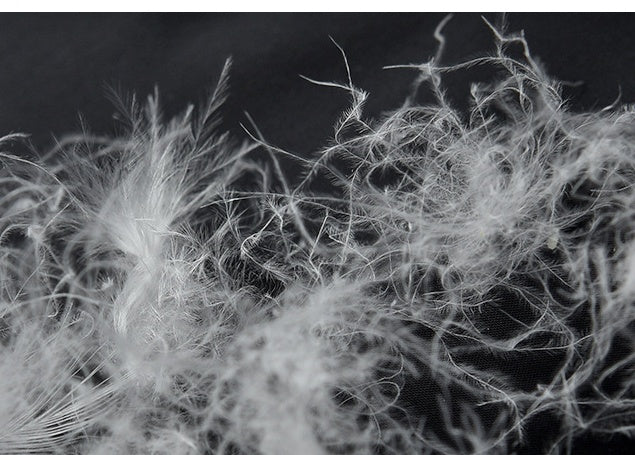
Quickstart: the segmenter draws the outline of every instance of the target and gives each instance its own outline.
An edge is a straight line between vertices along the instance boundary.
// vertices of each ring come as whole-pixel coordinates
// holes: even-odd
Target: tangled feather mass
[[[523,449],[533,425],[547,418],[555,429],[540,450],[545,453],[567,453],[580,435],[635,437],[634,357],[635,327],[635,111],[615,105],[598,112],[569,112],[558,82],[549,78],[531,56],[522,35],[504,34],[493,27],[496,53],[452,66],[441,66],[442,36],[438,55],[423,65],[406,65],[418,74],[412,96],[400,108],[371,123],[361,112],[367,95],[351,83],[317,83],[343,89],[352,97],[351,107],[341,117],[330,145],[312,158],[300,158],[255,138],[240,145],[217,131],[229,68],[227,64],[209,104],[166,121],[154,95],[144,104],[127,102],[128,131],[119,137],[97,138],[87,134],[61,141],[51,153],[29,157],[10,152],[19,135],[3,137],[0,146],[0,453],[157,454],[508,454]],[[443,76],[477,66],[493,67],[497,75],[490,84],[472,84],[469,112],[454,109],[444,93]],[[289,181],[282,170],[285,160],[300,162],[306,171],[298,181]],[[417,90],[433,93],[434,103],[417,104]],[[509,46],[522,47],[522,56],[509,57]]]

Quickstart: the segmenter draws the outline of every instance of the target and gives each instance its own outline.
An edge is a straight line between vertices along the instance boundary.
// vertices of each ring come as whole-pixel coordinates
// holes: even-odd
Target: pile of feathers
[[[247,128],[250,138],[241,143],[218,131],[230,64],[226,65],[209,103],[164,120],[156,94],[140,104],[134,97],[124,104],[128,130],[114,137],[68,136],[47,153],[12,153],[20,134],[0,139],[0,452],[4,454],[40,453],[89,454],[507,454],[522,451],[535,425],[549,421],[540,452],[569,452],[580,435],[635,437],[634,354],[635,326],[635,110],[617,104],[596,112],[571,112],[561,94],[561,83],[550,78],[532,57],[522,34],[509,34],[492,27],[496,52],[447,67],[440,64],[444,40],[438,28],[439,53],[424,64],[404,65],[417,73],[412,95],[399,108],[371,122],[362,113],[367,94],[349,80],[343,83],[312,82],[344,90],[351,98],[350,108],[341,115],[329,145],[308,159],[266,143],[255,127]],[[495,69],[491,82],[471,85],[468,111],[454,108],[444,92],[444,75],[477,66]],[[282,170],[291,162],[305,171],[293,181]],[[418,104],[417,93],[425,90],[435,98],[433,103]],[[518,57],[509,56],[509,45],[523,50]]]

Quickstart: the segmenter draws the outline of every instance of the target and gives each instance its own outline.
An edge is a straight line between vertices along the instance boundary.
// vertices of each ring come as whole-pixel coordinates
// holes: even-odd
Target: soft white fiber
[[[251,141],[240,144],[217,132],[230,62],[208,104],[169,120],[162,118],[157,93],[141,105],[134,99],[124,104],[130,129],[119,137],[100,138],[85,134],[64,139],[49,153],[28,158],[8,152],[19,136],[6,136],[0,143],[0,453],[262,454],[266,455],[376,453],[507,454],[526,443],[528,429],[546,415],[556,423],[538,451],[556,453],[571,451],[577,435],[634,435],[635,211],[635,112],[617,105],[595,112],[570,112],[557,81],[550,79],[532,57],[522,35],[504,34],[491,26],[496,46],[494,54],[447,67],[441,64],[444,39],[438,27],[439,52],[430,62],[402,66],[418,75],[410,98],[398,109],[372,122],[362,115],[367,93],[347,83],[313,82],[350,93],[353,103],[337,124],[331,145],[308,159],[266,144],[256,129]],[[487,65],[496,71],[490,83],[472,85],[469,113],[453,107],[443,87],[445,74]],[[297,182],[284,175],[284,161],[300,160],[306,172]],[[417,94],[428,89],[435,102],[419,105]],[[507,48],[521,48],[523,57],[510,58]]]

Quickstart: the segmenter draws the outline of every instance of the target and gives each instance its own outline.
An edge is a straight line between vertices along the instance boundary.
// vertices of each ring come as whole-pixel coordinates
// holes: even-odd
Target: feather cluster
[[[549,454],[572,449],[576,437],[587,434],[635,436],[634,356],[635,324],[635,111],[617,106],[586,114],[569,111],[557,83],[533,60],[523,36],[504,34],[493,27],[496,53],[448,67],[440,64],[443,36],[437,56],[424,64],[405,66],[418,72],[412,95],[400,108],[373,122],[362,116],[366,94],[351,83],[316,83],[346,90],[353,102],[337,124],[331,145],[311,158],[296,157],[256,139],[240,144],[217,132],[230,62],[208,104],[170,120],[162,119],[156,93],[142,106],[134,98],[125,105],[129,128],[121,137],[98,138],[87,134],[62,140],[48,155],[27,157],[9,152],[19,137],[7,135],[0,143],[0,453],[165,454],[366,454],[371,453],[508,454],[524,446],[537,420],[550,418],[556,429],[539,450]],[[498,76],[489,84],[472,84],[469,112],[454,108],[444,92],[443,75],[481,65],[493,68]],[[306,169],[302,179],[291,183],[282,170],[287,159],[299,160]],[[423,105],[416,101],[420,90],[430,90],[435,102]],[[522,47],[522,57],[509,57],[509,45]]]

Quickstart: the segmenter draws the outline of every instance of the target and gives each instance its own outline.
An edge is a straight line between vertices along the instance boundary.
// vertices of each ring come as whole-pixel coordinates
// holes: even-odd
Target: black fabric
[[[124,14],[5,14],[0,17],[0,133],[19,132],[30,133],[36,146],[50,145],[53,137],[80,129],[79,111],[93,132],[111,131],[115,109],[106,95],[108,85],[145,96],[158,85],[167,114],[179,112],[187,103],[201,101],[216,82],[225,58],[233,56],[230,98],[223,112],[227,126],[238,135],[243,135],[239,124],[246,121],[243,111],[249,112],[269,142],[297,153],[309,153],[327,142],[336,119],[349,100],[344,92],[314,85],[300,78],[300,74],[316,79],[345,81],[346,74],[342,56],[329,37],[342,46],[348,57],[354,83],[371,94],[366,111],[371,117],[402,104],[415,74],[407,70],[381,70],[386,65],[425,62],[437,49],[432,33],[445,14]],[[600,108],[613,102],[620,94],[624,102],[635,102],[635,37],[632,14],[511,14],[506,17],[509,31],[524,30],[533,54],[542,61],[551,75],[566,81],[582,81],[582,85],[565,90],[576,109]],[[447,40],[444,62],[452,63],[493,50],[493,35],[478,14],[457,14],[444,29]],[[448,93],[467,93],[466,77],[448,78]],[[493,23],[500,22],[500,14],[484,14]]]

